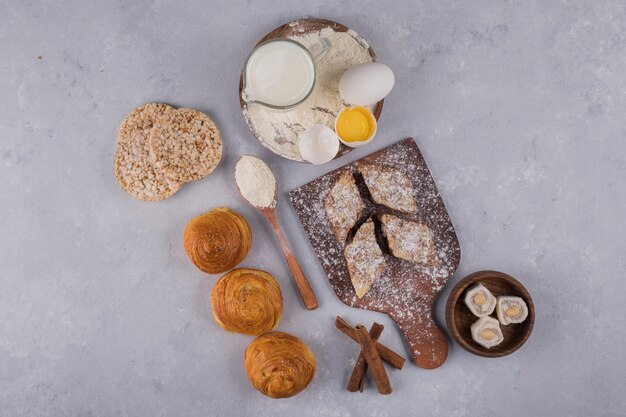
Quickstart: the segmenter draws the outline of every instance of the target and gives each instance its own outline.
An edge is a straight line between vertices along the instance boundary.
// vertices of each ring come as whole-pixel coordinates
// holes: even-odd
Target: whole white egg
[[[339,150],[340,143],[337,136],[333,130],[322,124],[313,124],[306,129],[299,137],[299,148],[302,158],[307,161],[317,165],[331,161],[337,154]]]
[[[339,88],[340,95],[345,102],[354,105],[367,106],[372,105],[385,98],[394,86],[395,78],[391,69],[382,63],[374,62],[356,65],[346,71],[340,79]]]

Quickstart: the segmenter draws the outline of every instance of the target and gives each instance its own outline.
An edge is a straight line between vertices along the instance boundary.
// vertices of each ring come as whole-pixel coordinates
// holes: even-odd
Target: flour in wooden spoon
[[[258,208],[267,208],[275,206],[275,197],[276,183],[274,175],[266,164],[258,158],[251,155],[243,155],[237,164],[235,171],[235,179],[240,192],[245,199],[252,205]]]

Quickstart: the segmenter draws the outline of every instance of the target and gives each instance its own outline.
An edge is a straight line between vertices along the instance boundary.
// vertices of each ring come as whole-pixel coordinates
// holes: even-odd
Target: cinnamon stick
[[[393,367],[397,369],[402,369],[405,362],[405,358],[404,358],[386,346],[379,342],[375,342],[375,346],[378,353],[381,358]],[[351,326],[344,320],[337,315],[335,325],[341,332],[345,334],[353,340],[358,343],[358,338],[357,338],[355,329]]]
[[[356,362],[347,387],[347,390],[351,392],[356,392],[358,389],[362,392],[364,384],[365,374],[366,374],[368,365],[363,355],[363,352],[361,351]],[[371,339],[374,342],[379,338],[384,328],[384,326],[375,322],[371,327],[369,333]]]
[[[392,391],[387,375],[382,362],[375,345],[365,327],[361,325],[356,325],[356,334],[361,346],[361,351],[368,365],[373,376],[379,393],[382,394],[390,394]]]

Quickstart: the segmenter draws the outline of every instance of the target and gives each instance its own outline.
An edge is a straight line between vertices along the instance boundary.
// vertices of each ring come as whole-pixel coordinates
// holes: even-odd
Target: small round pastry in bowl
[[[296,337],[282,332],[270,332],[258,337],[250,344],[245,353],[245,370],[252,385],[263,394],[272,398],[285,398],[293,396],[305,389],[313,379],[316,369],[315,358],[308,346]]]
[[[233,268],[245,258],[252,244],[252,234],[248,223],[242,215],[228,208],[220,207],[212,210],[193,219],[188,223],[184,233],[184,246],[190,260],[202,271],[213,274],[225,272]]]
[[[282,294],[278,283],[269,273],[256,269],[237,268],[222,276],[213,289],[211,299],[214,319],[223,329],[232,332],[250,335],[259,335],[272,330],[278,325],[281,317],[283,306]]]

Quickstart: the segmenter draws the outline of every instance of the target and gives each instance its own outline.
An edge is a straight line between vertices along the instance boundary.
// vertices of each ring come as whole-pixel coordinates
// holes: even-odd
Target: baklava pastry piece
[[[245,369],[252,386],[263,394],[272,398],[286,398],[297,394],[307,387],[314,377],[316,368],[315,357],[307,345],[297,338],[289,334],[280,332],[269,332],[254,339],[245,352]]]
[[[481,284],[476,284],[467,291],[464,301],[471,312],[478,317],[484,317],[490,315],[494,310],[496,306],[496,298],[486,287]]]
[[[346,242],[348,234],[359,218],[364,209],[364,203],[362,202],[360,194],[351,172],[346,170],[338,179],[325,199],[325,209],[329,220],[332,226],[336,240],[342,243]]]
[[[277,326],[280,320],[283,308],[283,301],[280,286],[270,274],[262,270],[241,268],[234,269],[222,277],[213,288],[211,297],[214,320],[224,329],[228,331],[250,335],[259,335],[272,330]]]
[[[413,213],[417,212],[417,205],[414,196],[414,189],[411,181],[409,177],[397,169],[387,166],[368,164],[359,166],[359,170],[363,176],[366,185],[374,202],[405,213]]]
[[[503,341],[503,336],[498,320],[488,316],[486,316],[477,320],[471,327],[471,334],[473,340],[482,346],[488,349],[497,345]]]
[[[388,245],[390,250],[395,257],[428,266],[434,266],[437,262],[436,252],[432,232],[430,228],[425,224],[401,219],[395,216],[386,214],[381,216],[382,230],[387,239]]]
[[[223,273],[233,268],[245,258],[252,244],[252,237],[249,225],[245,218],[234,211],[224,207],[220,207],[212,210],[191,220],[186,227],[184,234],[184,246],[190,260],[201,270],[208,273]]]
[[[507,325],[511,323],[521,323],[528,317],[528,307],[522,298],[513,296],[502,296],[497,299],[496,311],[499,322],[503,325]]]
[[[374,282],[380,275],[385,267],[385,260],[382,252],[377,242],[375,234],[375,227],[372,220],[368,219],[365,223],[360,226],[351,243],[345,247],[344,254],[352,284],[358,298],[363,297],[369,290]]]

